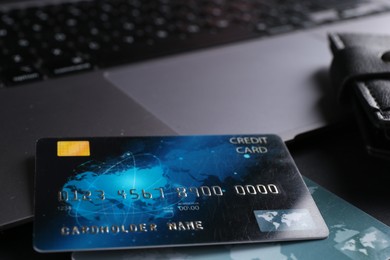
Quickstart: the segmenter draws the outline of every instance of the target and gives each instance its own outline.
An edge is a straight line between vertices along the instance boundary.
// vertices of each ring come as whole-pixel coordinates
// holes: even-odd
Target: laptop
[[[275,133],[287,141],[298,135],[336,122],[342,118],[328,80],[327,69],[331,60],[326,33],[333,31],[347,31],[381,33],[390,33],[390,3],[385,1],[294,1],[193,1],[113,1],[79,1],[32,0],[28,1],[0,1],[1,86],[0,93],[0,230],[33,220],[34,158],[36,140],[43,137],[119,136],[158,135]]]

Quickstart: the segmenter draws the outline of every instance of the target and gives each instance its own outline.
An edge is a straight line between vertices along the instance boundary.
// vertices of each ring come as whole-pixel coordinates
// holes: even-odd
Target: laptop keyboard
[[[187,0],[102,0],[98,1],[82,1],[25,7],[0,11],[0,83],[2,87],[14,86],[29,82],[48,79],[91,70],[144,60],[160,56],[183,52],[211,46],[260,37],[266,37],[317,26],[325,24],[390,10],[390,5],[377,2],[356,0],[257,0]]]

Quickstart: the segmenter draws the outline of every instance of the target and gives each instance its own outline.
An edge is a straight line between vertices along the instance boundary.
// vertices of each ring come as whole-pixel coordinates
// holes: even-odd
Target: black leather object
[[[355,34],[351,33],[335,33],[329,35],[330,48],[333,54],[333,58],[330,70],[330,76],[332,81],[332,85],[337,88],[338,97],[341,102],[350,106],[356,114],[366,145],[368,152],[372,155],[390,159],[390,36],[384,35]]]

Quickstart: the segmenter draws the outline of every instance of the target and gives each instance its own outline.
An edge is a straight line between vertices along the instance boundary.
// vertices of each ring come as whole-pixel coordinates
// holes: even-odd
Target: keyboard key
[[[83,58],[79,56],[73,56],[73,57],[61,59],[57,59],[52,61],[48,61],[44,63],[43,68],[48,71],[49,76],[53,77],[60,76],[73,73],[81,72],[91,70],[93,69],[93,65],[90,61]]]
[[[3,49],[2,51],[7,53],[1,56],[0,63],[2,67],[8,67],[21,66],[26,64],[30,64],[34,63],[34,56],[31,54],[20,49],[18,53],[14,50],[7,50]]]
[[[21,65],[23,66],[9,68],[1,72],[1,76],[6,85],[11,86],[19,85],[19,84],[32,82],[37,81],[42,79],[42,75],[37,69],[30,65]]]

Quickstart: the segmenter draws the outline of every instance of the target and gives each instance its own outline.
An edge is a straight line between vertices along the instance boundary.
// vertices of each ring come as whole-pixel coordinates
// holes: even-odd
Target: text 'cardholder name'
[[[328,230],[284,143],[277,135],[223,135],[89,138],[73,139],[50,138],[38,140],[36,158],[34,248],[41,252],[48,252],[181,246],[259,242],[312,239],[320,239],[328,237]]]

